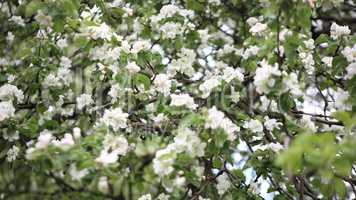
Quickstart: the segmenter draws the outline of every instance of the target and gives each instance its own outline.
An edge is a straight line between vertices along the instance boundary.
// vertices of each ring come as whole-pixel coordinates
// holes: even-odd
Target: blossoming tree
[[[356,139],[355,135],[356,115],[356,37],[352,36],[356,6],[353,1],[326,0],[115,0],[5,0],[0,3],[0,125],[1,129],[0,199],[113,199],[117,200],[220,199],[356,199]]]

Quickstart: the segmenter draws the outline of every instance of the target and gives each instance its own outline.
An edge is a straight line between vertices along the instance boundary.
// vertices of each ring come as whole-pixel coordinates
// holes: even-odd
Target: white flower
[[[42,131],[37,139],[37,141],[35,145],[35,148],[38,149],[43,149],[47,147],[51,142],[53,138],[53,136],[51,132],[46,129]]]
[[[237,103],[240,99],[240,93],[236,91],[235,90],[233,86],[231,86],[231,93],[230,97],[232,102]]]
[[[335,108],[341,110],[339,111],[346,110],[350,110],[352,109],[352,105],[348,102],[348,100],[350,96],[348,92],[343,90],[339,88],[337,88],[337,92],[336,90],[334,98],[335,100]]]
[[[173,39],[177,37],[175,36],[182,34],[182,26],[180,24],[172,22],[167,22],[160,27],[160,31],[162,32],[162,38],[165,39]]]
[[[214,77],[212,77],[206,80],[200,85],[199,86],[199,90],[202,91],[203,94],[202,95],[203,98],[207,98],[209,96],[213,89],[220,85],[220,81],[216,78]]]
[[[58,47],[62,49],[68,46],[67,39],[63,38],[61,39],[59,39],[56,43]]]
[[[315,48],[314,41],[313,39],[308,39],[310,40],[307,40],[303,42],[305,45],[307,49],[312,50]]]
[[[0,122],[5,120],[11,117],[15,116],[15,111],[16,111],[11,101],[3,101],[5,102],[0,102]]]
[[[192,77],[194,74],[195,76],[195,71],[193,67],[193,63],[195,62],[196,58],[196,54],[193,49],[182,48],[180,52],[178,54],[179,59],[173,59],[167,68],[167,73],[171,76],[173,76],[177,73],[175,72],[180,72],[187,75],[187,76]]]
[[[221,1],[219,0],[208,0],[208,3],[211,4],[216,5],[220,5],[221,3]]]
[[[347,73],[345,77],[346,79],[350,79],[353,78],[354,75],[356,75],[356,62],[352,62],[354,63],[349,64],[346,69]]]
[[[188,94],[181,94],[175,95],[177,94],[171,94],[170,97],[171,97],[171,101],[170,106],[186,106],[188,108],[193,110],[196,109],[197,105],[197,104],[194,103],[194,99]]]
[[[97,39],[104,39],[108,40],[111,39],[112,35],[113,35],[112,32],[111,28],[104,22],[105,23],[100,24],[100,26],[90,26],[83,30],[84,34],[85,35],[91,37],[91,38],[96,40]]]
[[[4,132],[2,136],[4,139],[10,142],[13,142],[19,139],[19,132],[17,131],[14,133],[10,133]]]
[[[89,54],[89,59],[92,60],[98,60],[102,61],[104,60],[108,60],[112,58],[115,59],[113,55],[113,50],[106,44],[105,44],[101,46],[96,46],[90,49]],[[98,65],[101,65],[106,66],[101,63],[98,63]],[[116,54],[119,55],[119,53]]]
[[[159,14],[162,18],[166,18],[174,16],[178,11],[179,13],[180,8],[175,5],[169,4],[167,5],[162,6],[161,10],[160,8],[160,12]]]
[[[271,119],[267,116],[263,119],[265,119],[264,126],[265,126],[267,130],[271,131],[275,129],[276,128],[278,129],[282,124],[281,122],[277,122],[277,120],[275,119]]]
[[[47,26],[51,26],[52,24],[52,17],[47,15],[44,15],[42,11],[40,9],[35,17],[35,19],[40,25]]]
[[[69,173],[72,179],[72,180],[79,181],[86,176],[89,172],[89,170],[88,169],[84,169],[80,170],[77,169],[75,164],[72,164],[69,169]]]
[[[162,193],[158,195],[157,200],[169,200],[169,198],[170,196],[163,193]]]
[[[79,139],[81,138],[81,129],[77,127],[76,127],[74,128],[73,129],[73,135],[74,139],[78,140]]]
[[[121,89],[119,84],[114,84],[116,85],[112,85],[109,92],[108,93],[110,97],[111,97],[113,102],[115,102],[117,99],[119,95],[120,89]]]
[[[251,120],[245,122],[243,126],[245,128],[250,130],[254,133],[258,133],[263,132],[263,126],[261,122],[259,120],[255,119],[251,119]]]
[[[99,179],[98,184],[97,186],[99,191],[103,193],[107,193],[109,191],[109,187],[108,178],[105,176],[101,176]]]
[[[225,132],[227,134],[227,138],[229,141],[233,141],[237,138],[236,137],[235,133],[239,131],[241,129],[233,123],[230,119],[225,117],[224,113],[218,110],[217,110],[215,106],[212,107],[212,108],[208,110],[208,116],[205,123],[205,128],[209,128],[213,129],[222,128]]]
[[[202,180],[204,176],[204,171],[205,171],[204,167],[200,166],[195,166],[193,170],[194,170],[195,174],[198,178],[200,180]]]
[[[139,200],[152,200],[151,194],[144,194],[146,195],[142,195],[142,196],[137,199]]]
[[[16,98],[18,102],[22,102],[24,98],[23,92],[15,86],[10,84],[6,84],[0,87],[0,99],[5,101],[9,100],[13,100],[16,96]]]
[[[123,3],[123,1],[121,0],[114,0],[113,2],[107,3],[108,6],[112,8],[115,7],[121,7]]]
[[[287,75],[283,78],[283,86],[285,90],[286,91],[290,91],[291,94],[295,97],[299,97],[303,94],[300,88],[298,80],[298,77],[296,73],[293,72]]]
[[[261,111],[265,111],[270,110],[276,112],[278,111],[278,107],[276,101],[272,100],[270,100],[265,96],[261,96],[260,100],[261,102],[261,103],[260,107]]]
[[[223,74],[222,79],[228,83],[232,81],[232,80],[236,78],[241,82],[244,80],[244,75],[242,74],[240,69],[235,69],[231,67],[227,67],[223,70]]]
[[[122,8],[125,12],[126,13],[122,16],[125,17],[132,16],[133,14],[133,9],[128,7],[122,7]]]
[[[183,187],[186,181],[186,178],[181,176],[176,176],[174,180],[174,183],[175,187],[181,188],[182,187]]]
[[[14,145],[7,151],[7,155],[6,159],[8,162],[12,162],[12,161],[16,160],[17,157],[20,150],[16,145]]]
[[[174,137],[174,143],[172,144],[173,148],[178,152],[176,153],[186,152],[188,156],[195,157],[200,157],[204,156],[204,150],[206,146],[206,143],[202,142],[198,136],[197,133],[188,128],[178,130],[178,135]]]
[[[147,104],[145,107],[145,111],[146,111],[150,113],[155,111],[155,104],[153,103],[149,103],[151,104]]]
[[[104,150],[101,150],[99,157],[96,158],[95,161],[102,164],[104,166],[108,166],[106,165],[112,164],[116,162],[117,162],[118,158],[118,154],[114,152],[108,152],[108,150],[106,149],[102,149]]]
[[[44,83],[42,83],[44,87],[59,87],[63,84],[59,81],[61,80],[53,74],[52,73],[47,76],[46,77],[43,82]]]
[[[314,122],[312,121],[311,116],[303,115],[303,117],[301,118],[299,122],[301,126],[305,127],[307,129],[312,130],[310,131],[315,132],[317,131],[317,127],[316,127]]]
[[[331,27],[330,28],[330,34],[331,38],[335,40],[344,35],[349,35],[351,32],[348,26],[341,26],[335,23],[332,23]]]
[[[188,128],[182,128],[178,130],[178,134],[174,137],[174,142],[170,144],[165,148],[157,151],[154,159],[153,160],[153,165],[154,171],[157,175],[162,176],[167,175],[174,171],[173,165],[176,159],[177,153],[181,153],[185,152],[188,155],[192,157],[200,157],[204,155],[204,150],[206,146],[206,143],[202,142],[199,137],[195,132]]]
[[[81,110],[86,106],[88,106],[94,103],[94,102],[90,94],[83,94],[78,97],[76,99],[77,106],[79,110]]]
[[[347,60],[349,62],[356,62],[356,43],[352,48],[348,47],[345,47],[341,52]]]
[[[8,20],[11,21],[20,26],[24,27],[25,26],[25,22],[21,16],[16,16],[14,15]]]
[[[33,153],[37,150],[35,149],[37,148],[31,147],[27,149],[26,150],[26,156],[25,154],[26,159],[31,160],[33,160],[35,157]]]
[[[121,128],[126,128],[127,126],[127,119],[129,115],[128,114],[123,112],[121,108],[113,108],[115,109],[105,110],[103,117],[101,118],[101,122],[105,124],[106,126],[111,127],[116,131],[120,129]]]
[[[331,57],[325,56],[327,57],[324,57],[320,60],[328,67],[332,67],[333,57]]]
[[[216,129],[220,127],[220,126],[223,122],[225,117],[224,113],[218,110],[217,110],[215,106],[212,107],[212,108],[208,110],[208,116],[205,124],[205,128],[207,128]]]
[[[8,74],[7,80],[9,83],[13,82],[16,78],[17,76],[12,74]]]
[[[207,47],[208,46],[208,42],[211,36],[209,34],[209,30],[207,29],[201,29],[196,31],[198,32],[201,42],[201,46],[203,47]]]
[[[60,59],[60,66],[66,68],[70,68],[72,63],[72,62],[68,57],[62,56]]]
[[[250,27],[254,26],[255,24],[259,22],[259,20],[255,17],[249,17],[246,21]]]
[[[172,165],[173,165],[176,157],[176,155],[173,149],[169,146],[165,148],[157,151],[153,160],[153,165],[154,171],[157,175],[162,176],[164,176],[170,174],[174,169]]]
[[[273,151],[277,152],[285,148],[280,144],[278,143],[270,143],[268,146],[268,148],[272,149]]]
[[[254,151],[258,150],[262,150],[263,151],[269,149],[274,150],[272,151],[278,152],[283,149],[283,146],[281,144],[277,143],[268,143],[268,144],[260,146],[260,145],[254,147]]]
[[[62,67],[58,69],[57,73],[57,77],[62,83],[64,85],[68,86],[72,80],[71,71],[67,68]]]
[[[242,54],[241,53],[237,51],[240,51],[238,50],[233,46],[229,44],[225,44],[222,49],[219,49],[218,52],[218,56],[221,57],[225,55],[226,54],[234,53],[234,52],[238,55]],[[205,43],[209,42],[208,41],[208,40],[210,37],[210,36],[209,34],[209,38],[205,38],[206,42]]]
[[[261,94],[270,92],[273,87],[275,83],[274,77],[279,76],[281,76],[281,72],[279,70],[277,65],[274,65],[274,67],[268,64],[267,61],[264,60],[260,62],[261,67],[258,67],[256,70],[254,80],[254,84],[256,87],[257,92]]]
[[[252,45],[254,46],[251,46],[246,49],[245,50],[241,55],[243,58],[243,59],[247,59],[253,56],[257,55],[260,49],[258,46]]]
[[[226,118],[223,121],[223,122],[220,126],[225,132],[227,135],[227,139],[230,141],[234,141],[236,138],[236,134],[239,130],[240,132],[240,128],[231,121],[230,119]]]
[[[130,62],[126,65],[125,69],[126,68],[130,74],[135,74],[140,71],[140,67],[135,63],[137,62]]]
[[[166,74],[158,74],[155,78],[153,82],[156,90],[159,92],[163,93],[164,96],[168,96],[170,94],[171,82],[172,82]]]
[[[315,62],[312,54],[310,53],[305,52],[301,52],[300,54],[299,52],[299,56],[307,71],[307,73],[311,74],[314,70],[314,68]]]
[[[6,39],[9,43],[13,42],[13,41],[15,37],[12,32],[9,31],[7,34]]]
[[[291,36],[293,34],[292,31],[291,31],[286,28],[285,28],[281,30],[279,34],[279,38],[281,42],[284,42],[288,36]]]
[[[117,154],[118,155],[120,155],[125,156],[129,149],[129,145],[127,139],[122,135],[116,136],[111,134],[107,134],[103,142],[104,146],[104,148],[113,152]]]
[[[136,41],[133,45],[131,51],[131,53],[137,53],[143,50],[147,50],[150,49],[151,45],[150,41],[146,40],[138,40],[140,41]]]
[[[104,166],[115,163],[118,159],[120,155],[123,156],[127,153],[129,149],[129,145],[128,142],[124,136],[120,135],[121,136],[116,136],[111,134],[107,134],[103,142],[103,147],[104,147],[101,151],[99,157],[96,158],[96,162],[100,163]]]
[[[73,139],[73,136],[70,134],[68,133],[67,132],[61,140],[52,140],[52,144],[57,147],[64,151],[66,151],[70,149],[75,143]]]
[[[162,113],[157,114],[159,115],[153,117],[152,119],[156,125],[159,125],[163,122],[168,120],[168,117]]]
[[[330,45],[326,42],[322,43],[319,45],[321,48],[326,48]]]
[[[231,185],[231,183],[229,179],[227,174],[224,171],[223,174],[222,174],[216,178],[217,182],[216,189],[217,187],[218,193],[219,195],[223,195],[226,191],[230,189]]]
[[[224,69],[229,67],[225,62],[219,61],[218,62],[217,61],[215,65],[216,67],[217,68],[220,70],[224,70]]]
[[[267,25],[259,22],[258,22],[252,26],[249,31],[252,35],[259,35],[264,32],[267,28]]]
[[[0,65],[5,65],[3,66],[8,65],[10,64],[10,63],[8,59],[6,58],[0,58]]]

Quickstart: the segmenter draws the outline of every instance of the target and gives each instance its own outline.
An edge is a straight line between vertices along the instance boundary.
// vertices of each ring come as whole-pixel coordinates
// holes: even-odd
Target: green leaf
[[[134,84],[138,86],[138,85],[143,84],[145,89],[148,90],[150,88],[151,82],[150,78],[147,76],[143,74],[139,73],[135,75],[134,76]]]
[[[204,11],[204,9],[205,9],[203,4],[196,0],[188,0],[186,4],[187,8],[191,10],[198,11]]]
[[[26,6],[25,15],[26,17],[30,17],[35,14],[38,13],[36,12],[46,5],[41,1],[39,0],[32,0],[34,1],[30,1],[30,3]]]
[[[212,162],[213,168],[219,168],[217,169],[221,168],[222,164],[221,160],[217,157],[214,157]]]
[[[334,162],[333,165],[335,169],[335,171],[338,176],[342,176],[346,177],[350,174],[352,167],[351,163],[344,157],[337,157]]]
[[[335,188],[336,193],[337,193],[340,198],[340,199],[344,199],[347,191],[346,188],[345,184],[342,180],[338,179],[336,179],[335,182],[334,186]]]
[[[58,19],[60,20],[55,20],[53,24],[53,30],[56,32],[63,32],[64,30],[65,24],[66,24],[64,20],[62,20]]]
[[[332,74],[335,75],[342,75],[343,72],[345,68],[348,64],[348,63],[344,56],[335,56],[333,59],[332,64],[333,68],[332,69]]]
[[[181,120],[180,125],[182,127],[188,127],[192,125],[198,126],[202,124],[203,124],[204,120],[201,115],[194,113],[192,113],[188,115]]]
[[[78,0],[62,0],[61,2],[61,6],[63,10],[63,13],[62,14],[66,16],[74,17],[78,16],[78,15],[77,11],[80,5]]]
[[[318,45],[322,44],[323,43],[328,43],[329,41],[329,36],[325,34],[323,34],[319,35],[319,37],[315,40],[315,44]]]
[[[311,19],[312,11],[309,5],[305,3],[306,4],[299,4],[296,11],[295,10],[296,16],[296,20],[295,22],[300,26],[307,30],[310,29],[311,25]]]
[[[331,115],[334,117],[345,124],[347,128],[351,129],[356,123],[355,119],[353,118],[349,112],[345,112],[339,111],[341,112],[335,112]]]
[[[295,107],[295,103],[293,99],[292,98],[289,93],[285,93],[281,95],[279,99],[279,106],[281,110],[285,112],[289,112],[291,109]]]

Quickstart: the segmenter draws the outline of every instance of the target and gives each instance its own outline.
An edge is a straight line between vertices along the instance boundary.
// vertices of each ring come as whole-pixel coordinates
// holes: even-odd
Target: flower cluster
[[[44,150],[50,146],[53,146],[58,148],[62,150],[63,151],[67,151],[72,147],[76,144],[75,143],[74,139],[79,140],[81,136],[80,133],[80,129],[76,128],[75,127],[72,134],[69,133],[65,133],[63,138],[61,139],[56,139],[56,137],[54,137],[52,132],[46,129],[40,133],[40,134],[37,139],[37,142],[32,145],[30,143],[29,147],[30,146],[26,151],[26,155],[27,159],[35,159],[37,154],[35,153],[39,153],[40,150]]]
[[[270,65],[264,60],[260,62],[261,67],[257,68],[256,70],[256,74],[254,78],[254,84],[256,87],[257,92],[262,93],[260,94],[267,93],[275,86],[275,82],[276,82],[274,78],[281,76],[281,73],[279,69],[278,68],[277,64],[276,64],[273,66]]]
[[[170,144],[166,147],[157,151],[155,157],[153,161],[153,167],[156,174],[162,176],[168,175],[173,172],[174,168],[173,167],[174,162],[177,157],[177,154],[184,152],[188,155],[194,158],[196,157],[200,157],[204,156],[204,150],[207,145],[206,143],[202,142],[197,133],[187,128],[176,131],[179,133],[174,137],[174,142]]]
[[[225,117],[224,113],[216,109],[215,105],[214,107],[208,110],[208,115],[205,124],[205,128],[209,128],[213,129],[222,128],[227,135],[228,140],[233,141],[236,139],[236,134],[240,129],[239,127],[232,122],[229,118]]]
[[[105,110],[103,117],[101,118],[101,122],[107,126],[113,128],[115,131],[120,129],[121,128],[126,128],[127,126],[127,122],[128,114],[123,112],[121,108],[113,108],[115,109]]]
[[[104,140],[103,143],[104,148],[101,151],[99,157],[96,158],[96,161],[106,166],[109,164],[116,163],[120,155],[123,156],[127,153],[129,149],[129,145],[128,142],[124,136],[120,135],[121,136],[116,136],[108,134],[109,135],[106,135]]]

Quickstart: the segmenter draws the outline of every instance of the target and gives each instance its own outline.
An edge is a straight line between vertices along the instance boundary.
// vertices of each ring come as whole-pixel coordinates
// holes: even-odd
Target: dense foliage
[[[356,118],[356,39],[353,35],[356,5],[352,1],[332,0],[169,0],[3,0],[0,4],[0,147],[0,199],[115,199],[119,200],[218,199],[356,199],[356,149],[355,125]]]

